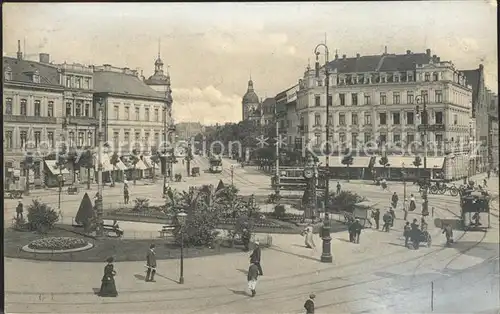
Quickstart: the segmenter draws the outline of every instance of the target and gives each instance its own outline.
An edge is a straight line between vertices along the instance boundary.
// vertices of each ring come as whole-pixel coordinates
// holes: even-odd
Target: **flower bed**
[[[27,247],[31,249],[42,250],[67,250],[81,248],[88,246],[88,242],[83,239],[76,238],[70,237],[45,237],[47,238],[38,239],[31,242]]]

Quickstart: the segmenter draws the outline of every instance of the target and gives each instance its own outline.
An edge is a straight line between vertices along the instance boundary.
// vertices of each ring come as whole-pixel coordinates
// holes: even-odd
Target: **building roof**
[[[245,104],[250,103],[260,103],[259,100],[259,98],[255,92],[253,86],[253,81],[250,79],[248,82],[248,87],[247,91],[243,97],[242,102],[243,103]]]
[[[169,84],[169,80],[167,76],[166,75],[162,73],[162,74],[155,73],[155,74],[146,79],[145,82],[148,85],[158,85],[162,86],[167,85]]]
[[[26,60],[18,60],[17,58],[7,57],[3,57],[3,64],[4,72],[7,67],[11,68],[12,75],[12,81],[28,83],[40,85],[53,86],[62,87],[61,82],[59,80],[60,74],[59,76],[58,68],[55,66],[34,61]],[[40,83],[34,83],[32,77],[33,74],[37,69],[40,77]]]
[[[414,70],[416,64],[425,64],[429,62],[431,58],[427,53],[409,53],[405,54],[386,54],[380,55],[362,56],[350,58],[339,58],[328,63],[331,70],[336,69],[338,73],[349,73],[372,72],[386,72],[397,71]]]
[[[141,79],[134,75],[122,73],[103,71],[94,71],[94,90],[98,93],[109,93],[142,97],[149,98],[154,98],[158,101],[158,98],[164,99],[164,93],[158,92],[154,90],[144,83]]]

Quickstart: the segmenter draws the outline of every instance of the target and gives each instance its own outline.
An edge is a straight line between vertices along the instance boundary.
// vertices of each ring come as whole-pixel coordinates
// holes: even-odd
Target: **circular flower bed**
[[[76,238],[70,237],[46,237],[46,238],[35,240],[31,242],[28,246],[28,248],[38,250],[68,250],[82,248],[87,246],[88,242],[83,239]]]

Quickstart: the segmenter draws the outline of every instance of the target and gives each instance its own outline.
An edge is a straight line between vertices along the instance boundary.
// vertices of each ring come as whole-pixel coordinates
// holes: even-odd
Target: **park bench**
[[[173,225],[164,225],[160,231],[159,229],[160,238],[165,238],[168,236],[166,235],[172,234],[172,233],[175,228],[175,226]]]

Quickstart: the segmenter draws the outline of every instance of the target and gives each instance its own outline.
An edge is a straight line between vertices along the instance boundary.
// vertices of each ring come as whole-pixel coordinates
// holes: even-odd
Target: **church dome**
[[[148,85],[167,85],[168,81],[168,77],[162,73],[156,73],[150,77],[144,82]]]
[[[255,92],[253,88],[253,81],[251,80],[250,79],[248,83],[248,87],[247,91],[243,97],[242,102],[243,103],[247,104],[248,103],[259,103],[259,98],[257,94]]]

